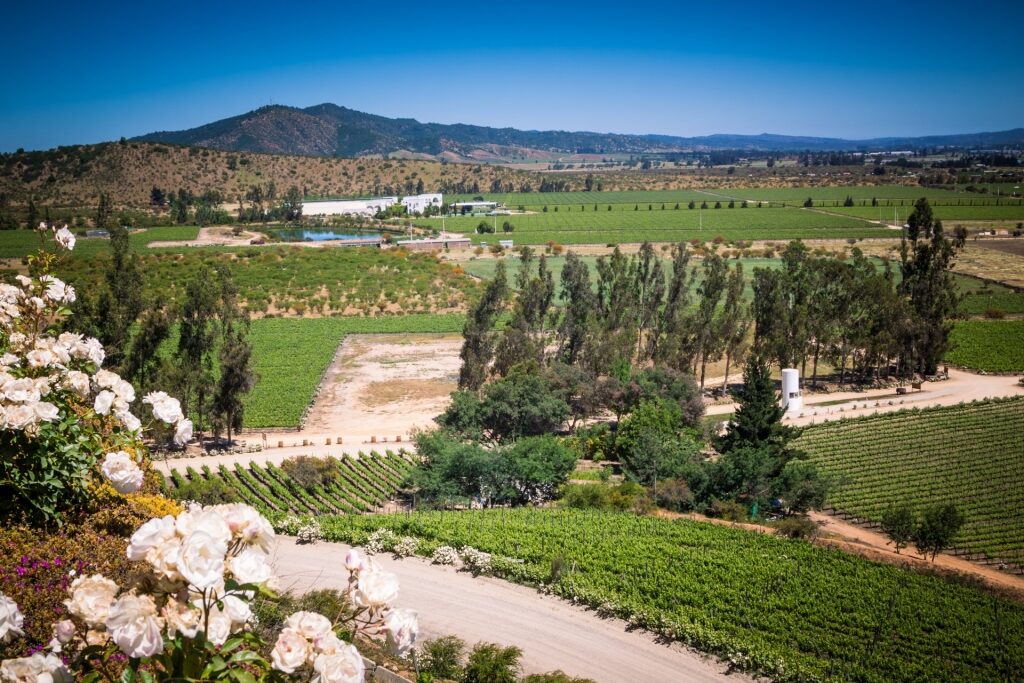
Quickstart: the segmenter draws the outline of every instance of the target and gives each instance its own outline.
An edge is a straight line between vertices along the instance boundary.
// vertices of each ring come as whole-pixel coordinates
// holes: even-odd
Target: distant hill
[[[893,137],[862,140],[765,134],[755,135],[722,134],[694,137],[555,131],[528,131],[461,124],[422,123],[414,119],[394,119],[361,112],[328,103],[301,109],[277,104],[187,130],[154,132],[135,139],[142,141],[159,142],[224,150],[281,154],[353,157],[400,155],[461,161],[506,162],[528,160],[552,153],[597,155],[724,150],[778,151],[881,151],[924,147],[993,148],[1024,145],[1024,127],[1007,131],[920,137]]]

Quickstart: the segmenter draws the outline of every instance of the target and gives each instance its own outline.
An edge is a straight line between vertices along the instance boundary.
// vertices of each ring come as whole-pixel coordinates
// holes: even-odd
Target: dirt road
[[[534,590],[492,578],[475,578],[448,567],[435,566],[420,558],[397,560],[382,555],[374,557],[386,570],[398,574],[401,584],[398,605],[418,610],[422,639],[454,633],[471,644],[484,640],[522,648],[524,674],[561,669],[570,675],[594,679],[599,683],[618,683],[641,680],[652,681],[721,682],[750,683],[751,679],[738,674],[725,675],[725,666],[675,644],[661,645],[648,633],[626,630],[625,622],[604,618],[559,599],[541,595]],[[298,591],[324,587],[343,588],[348,580],[342,561],[348,547],[341,544],[296,545],[293,538],[284,537],[277,539],[273,553],[273,565],[285,588]]]

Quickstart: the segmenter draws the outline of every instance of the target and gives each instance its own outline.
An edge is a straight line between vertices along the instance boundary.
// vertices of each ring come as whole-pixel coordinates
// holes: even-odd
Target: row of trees
[[[781,254],[782,268],[754,270],[752,312],[756,349],[768,359],[784,367],[800,367],[804,376],[810,360],[812,381],[816,384],[818,363],[824,359],[839,368],[840,383],[846,380],[848,366],[862,380],[888,373],[894,363],[899,374],[934,374],[949,345],[949,335],[960,300],[950,268],[965,236],[961,231],[951,239],[945,236],[941,223],[935,220],[926,199],[917,201],[901,243],[899,269],[895,273],[887,261],[879,268],[856,248],[850,261],[814,257],[801,242],[791,242]]]
[[[77,324],[81,331],[96,337],[103,343],[107,358],[106,365],[131,381],[141,394],[160,386],[180,397],[183,408],[199,431],[210,427],[217,433],[227,432],[228,440],[242,425],[244,409],[241,398],[255,385],[248,339],[249,315],[238,303],[237,291],[229,271],[222,267],[204,267],[186,284],[184,301],[177,306],[158,295],[148,300],[144,293],[144,275],[136,254],[131,253],[127,227],[115,224],[110,227],[111,254],[102,286],[90,292],[79,287],[79,297],[75,303]]]

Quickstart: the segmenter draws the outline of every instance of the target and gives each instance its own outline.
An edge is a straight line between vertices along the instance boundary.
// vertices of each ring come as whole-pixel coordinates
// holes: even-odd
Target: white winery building
[[[432,207],[440,209],[443,199],[441,192],[403,197],[401,201],[409,214],[423,213],[427,207]]]

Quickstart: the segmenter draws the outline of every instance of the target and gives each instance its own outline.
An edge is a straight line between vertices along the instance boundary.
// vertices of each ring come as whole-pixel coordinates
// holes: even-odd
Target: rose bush
[[[17,285],[0,282],[0,520],[38,524],[61,523],[65,510],[85,508],[90,498],[90,486],[101,473],[121,494],[139,491],[144,481],[140,419],[131,411],[136,392],[130,383],[102,367],[105,355],[100,341],[65,329],[70,313],[69,305],[77,299],[74,288],[52,275],[60,255],[45,249],[28,258],[28,275],[16,275]],[[185,419],[176,400],[160,392],[146,396],[156,419],[173,426],[176,438],[181,443],[191,437],[191,423]],[[61,250],[73,249],[76,240],[65,227],[54,232],[54,241]],[[50,228],[41,223],[40,235],[50,234]]]
[[[124,552],[128,560],[145,566],[121,584],[100,574],[79,575],[70,583],[65,604],[69,617],[52,625],[52,638],[44,651],[25,657],[5,659],[0,667],[0,680],[9,681],[222,681],[274,681],[301,680],[322,683],[362,683],[365,674],[362,656],[352,643],[359,637],[384,641],[397,654],[410,650],[419,632],[415,611],[392,607],[398,595],[398,579],[355,549],[339,560],[349,571],[347,606],[333,620],[316,612],[301,610],[286,618],[267,659],[262,654],[263,642],[255,632],[251,602],[257,594],[271,594],[276,582],[270,570],[269,553],[275,534],[268,521],[252,508],[238,503],[205,507],[196,505],[178,514],[150,519],[134,531]],[[16,603],[0,593],[0,642],[21,632],[23,617]]]

